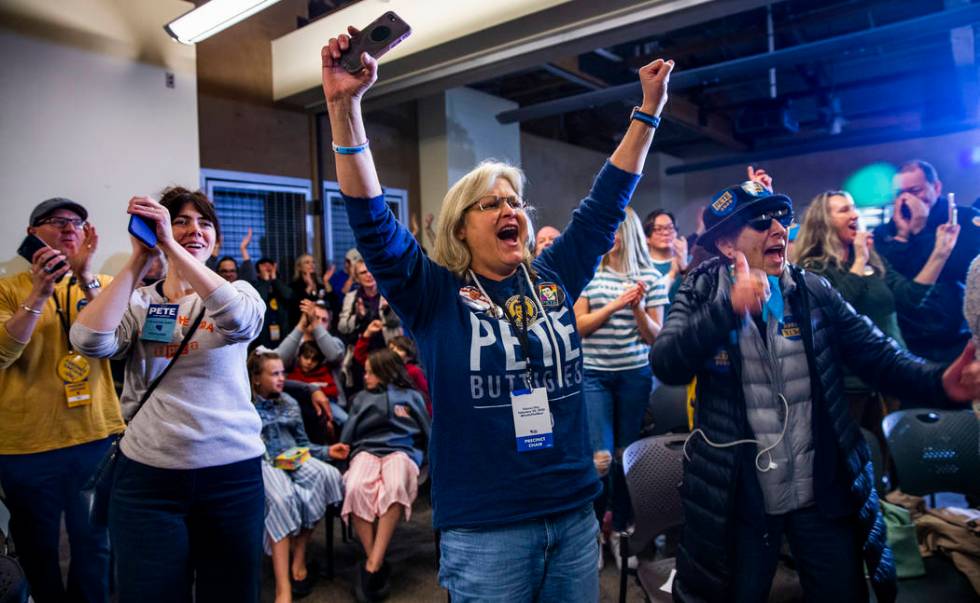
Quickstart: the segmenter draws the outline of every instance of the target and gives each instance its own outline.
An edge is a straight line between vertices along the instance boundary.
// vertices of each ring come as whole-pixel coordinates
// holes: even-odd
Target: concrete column
[[[423,216],[430,213],[438,217],[443,198],[449,187],[483,160],[494,159],[521,166],[519,124],[500,125],[494,116],[501,111],[517,108],[515,103],[465,87],[452,89],[418,100],[421,209]]]

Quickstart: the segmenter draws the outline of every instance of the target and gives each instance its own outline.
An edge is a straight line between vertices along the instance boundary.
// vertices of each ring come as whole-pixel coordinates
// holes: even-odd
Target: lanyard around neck
[[[70,318],[71,302],[71,287],[77,281],[73,275],[69,280],[66,289],[66,306],[63,311],[60,304],[57,291],[52,295],[56,308],[56,312],[59,318],[66,340],[67,350],[72,353],[72,347],[70,339],[70,330],[71,322]]]
[[[526,304],[528,300],[544,316],[543,308],[539,308],[533,295],[529,297],[526,292],[525,283],[533,290],[533,284],[526,268],[522,262],[523,279],[518,278],[518,288],[519,304],[522,315],[520,322],[508,311],[507,307],[494,298],[485,290],[479,277],[470,269],[469,274],[481,292],[491,303],[500,308],[501,312],[514,329],[517,334],[521,347],[520,352],[526,367],[525,378],[528,388],[532,389],[530,362],[529,353],[530,347],[528,333],[528,325],[530,318],[526,310]]]

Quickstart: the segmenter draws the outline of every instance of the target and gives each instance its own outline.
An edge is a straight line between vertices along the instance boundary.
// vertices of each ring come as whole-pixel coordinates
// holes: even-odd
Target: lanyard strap
[[[60,304],[58,300],[58,294],[56,290],[52,295],[56,308],[56,312],[63,329],[65,335],[68,352],[72,353],[72,345],[70,339],[70,328],[71,322],[70,318],[71,302],[71,287],[77,281],[73,275],[69,280],[66,290],[66,306],[63,312]]]
[[[470,275],[484,296],[500,309],[507,320],[513,327],[520,343],[520,353],[525,363],[525,379],[528,389],[533,389],[531,375],[531,364],[529,354],[530,346],[528,332],[528,325],[530,318],[526,310],[526,304],[529,299],[526,293],[525,280],[530,284],[530,277],[522,263],[521,267],[524,271],[524,279],[518,279],[518,292],[522,318],[519,322],[508,310],[505,305],[500,303],[485,290],[479,278],[473,271],[469,270]],[[532,306],[535,300],[530,299]]]

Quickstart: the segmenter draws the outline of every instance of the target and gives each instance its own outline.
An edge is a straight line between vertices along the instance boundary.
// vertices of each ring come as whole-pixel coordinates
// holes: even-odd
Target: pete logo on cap
[[[726,190],[717,198],[711,204],[711,210],[715,215],[724,216],[731,212],[735,206],[735,201],[734,197],[730,191]]]
[[[746,193],[755,197],[766,194],[768,192],[760,183],[753,181],[746,181],[741,184],[742,190],[746,192]]]

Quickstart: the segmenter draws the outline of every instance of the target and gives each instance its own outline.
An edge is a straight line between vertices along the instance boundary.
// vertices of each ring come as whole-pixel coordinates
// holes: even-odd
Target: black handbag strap
[[[153,380],[144,393],[139,402],[136,410],[129,420],[130,424],[147,401],[150,396],[183,353],[190,340],[196,331],[204,316],[206,308],[202,308],[187,332],[184,336],[176,352],[162,372]]]

